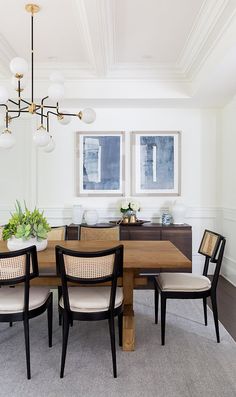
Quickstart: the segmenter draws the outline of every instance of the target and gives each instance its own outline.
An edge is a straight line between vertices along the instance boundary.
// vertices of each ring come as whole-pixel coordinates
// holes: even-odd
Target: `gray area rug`
[[[23,328],[22,323],[15,323],[12,328],[5,324],[0,324],[0,396],[58,396],[84,396],[88,397],[125,396],[186,397],[236,397],[236,344],[224,328],[220,326],[221,344],[216,343],[212,314],[209,309],[209,324],[207,328],[203,324],[202,301],[167,301],[167,315],[166,346],[160,346],[160,324],[154,325],[153,291],[135,291],[136,332],[136,352],[124,352],[117,346],[118,379],[113,379],[109,336],[107,322],[76,322],[70,331],[64,380],[59,378],[59,373],[61,349],[61,327],[58,326],[57,311],[55,305],[54,320],[53,346],[50,350],[47,346],[47,324],[45,315],[32,320],[30,324],[31,350],[31,364],[32,380],[26,380],[25,354]]]

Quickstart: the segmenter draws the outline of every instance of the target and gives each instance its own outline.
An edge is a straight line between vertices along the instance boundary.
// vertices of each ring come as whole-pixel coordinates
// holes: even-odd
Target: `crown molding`
[[[107,74],[107,77],[111,79],[115,78],[122,79],[155,79],[159,80],[180,81],[188,82],[186,76],[179,67],[176,67],[170,64],[164,64],[154,63],[150,64],[144,63],[115,63],[111,64]]]
[[[95,71],[97,77],[105,77],[107,70],[107,47],[105,39],[108,33],[106,11],[106,0],[96,0],[93,2],[89,2],[85,0],[76,0],[78,12],[82,18],[84,38],[84,40],[87,46],[87,49],[90,55],[90,60],[93,67]],[[83,10],[81,15],[81,9]]]
[[[88,63],[89,69],[93,70],[95,75],[96,73],[96,54],[94,51],[94,47],[92,41],[91,33],[89,23],[87,10],[86,12],[86,4],[84,0],[75,0],[75,10],[78,23],[77,24],[79,35],[80,33],[81,40],[88,55]]]
[[[196,74],[215,46],[219,38],[227,27],[231,20],[236,10],[236,5],[235,1],[229,0],[205,0],[202,6],[188,38],[187,42],[177,63],[177,64],[182,71],[189,79],[193,79]]]

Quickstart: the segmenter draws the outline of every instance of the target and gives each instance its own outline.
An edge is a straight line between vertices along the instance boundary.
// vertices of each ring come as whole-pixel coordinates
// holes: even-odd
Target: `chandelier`
[[[29,113],[33,115],[37,115],[41,122],[33,135],[33,139],[36,145],[44,148],[44,151],[51,152],[55,147],[55,143],[49,128],[50,117],[55,116],[61,124],[66,125],[71,121],[71,117],[77,117],[84,122],[88,124],[92,123],[95,119],[96,115],[93,109],[87,108],[77,113],[70,113],[59,108],[59,101],[63,98],[65,93],[64,82],[64,78],[61,72],[57,71],[51,73],[50,78],[50,84],[48,90],[48,95],[44,97],[36,104],[34,94],[34,49],[33,45],[34,41],[34,14],[40,11],[40,7],[35,4],[27,4],[25,7],[26,11],[31,13],[31,100],[27,100],[22,97],[22,93],[25,87],[25,74],[28,70],[28,63],[22,58],[16,57],[11,60],[10,65],[10,69],[13,74],[11,83],[18,94],[17,100],[10,99],[8,91],[5,86],[0,86],[0,107],[4,107],[4,119],[5,129],[0,135],[0,147],[7,148],[11,148],[15,143],[15,136],[9,128],[9,124],[15,119],[19,118],[22,114]],[[47,99],[55,101],[56,105],[47,105]]]

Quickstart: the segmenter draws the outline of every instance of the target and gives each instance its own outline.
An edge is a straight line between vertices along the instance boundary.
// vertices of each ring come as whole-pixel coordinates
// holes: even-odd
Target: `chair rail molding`
[[[226,256],[224,256],[221,273],[225,279],[227,279],[230,283],[236,287],[236,260],[230,257]]]

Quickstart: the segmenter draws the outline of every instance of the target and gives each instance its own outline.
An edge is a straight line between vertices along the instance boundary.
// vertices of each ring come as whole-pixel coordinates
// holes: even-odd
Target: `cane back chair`
[[[155,322],[157,325],[158,319],[158,299],[160,293],[161,301],[161,334],[162,346],[165,342],[166,305],[167,299],[203,299],[204,319],[206,326],[207,324],[207,296],[211,299],[217,341],[219,344],[220,340],[218,318],[217,301],[216,292],[226,241],[222,235],[209,230],[205,230],[198,252],[205,257],[205,261],[203,271],[203,275],[197,275],[189,273],[160,273],[160,275],[154,278],[155,296]],[[215,268],[212,281],[208,278],[208,270],[210,262],[211,263],[215,264]]]
[[[113,376],[117,377],[116,353],[115,340],[114,317],[118,315],[119,337],[119,344],[122,345],[122,324],[123,302],[123,293],[122,288],[117,288],[117,279],[123,275],[123,246],[121,245],[113,248],[96,252],[80,252],[66,249],[56,245],[56,252],[57,272],[61,276],[62,286],[62,296],[59,302],[59,306],[62,319],[62,329],[63,339],[60,377],[64,377],[64,370],[69,330],[69,326],[74,320],[87,321],[108,320],[109,326],[111,345],[113,368]],[[86,284],[90,286],[78,286],[68,287],[68,282],[80,284]],[[100,286],[98,285],[105,282],[111,282],[110,286]]]
[[[0,253],[0,322],[10,322],[23,321],[24,327],[27,373],[27,378],[31,379],[30,358],[29,320],[41,314],[47,310],[48,324],[48,333],[49,347],[52,347],[52,294],[48,288],[30,286],[30,281],[34,278],[38,276],[38,265],[36,247],[32,246],[27,248],[12,252]]]

